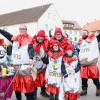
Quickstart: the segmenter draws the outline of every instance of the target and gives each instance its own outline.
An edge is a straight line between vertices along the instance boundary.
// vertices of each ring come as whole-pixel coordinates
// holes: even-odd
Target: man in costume
[[[54,34],[55,35],[51,37],[50,41],[55,40],[59,41],[62,49],[64,50],[66,48],[70,46],[74,47],[71,45],[71,43],[66,36],[64,36],[62,31],[61,28],[56,28]]]
[[[45,57],[47,54],[49,46],[49,41],[46,35],[45,36],[45,31],[43,30],[39,30],[37,34],[37,36],[36,34],[33,38],[34,53],[34,57],[33,61],[35,62],[34,65],[36,67],[37,71],[37,77],[35,81],[35,86],[38,87],[36,88],[41,87],[41,95],[45,97],[46,97],[50,96],[46,93],[45,88],[46,81],[45,80],[45,74],[46,66],[48,65],[44,64]]]
[[[79,58],[81,66],[81,70],[80,70],[82,81],[82,92],[79,94],[82,96],[87,95],[88,81],[88,79],[92,79],[94,84],[95,84],[96,88],[96,96],[100,96],[100,89],[99,74],[99,70],[97,64],[99,53],[98,44],[96,36],[93,34],[88,34],[90,33],[86,30],[82,30],[82,37],[79,41],[79,43],[78,43],[80,47]]]
[[[13,43],[12,46],[11,53],[8,54],[11,54],[11,60],[12,60],[11,62],[14,67],[15,67],[16,71],[16,76],[13,83],[13,90],[15,91],[16,97],[17,100],[22,100],[21,93],[24,93],[26,97],[27,100],[35,100],[33,92],[35,89],[34,79],[31,74],[31,66],[33,61],[34,53],[32,41],[32,39],[27,33],[27,29],[26,25],[21,25],[19,28],[19,35],[15,36],[14,36],[7,32],[3,30],[0,30],[0,33],[10,41]],[[25,73],[20,73],[22,72],[21,71],[23,72],[24,69]]]

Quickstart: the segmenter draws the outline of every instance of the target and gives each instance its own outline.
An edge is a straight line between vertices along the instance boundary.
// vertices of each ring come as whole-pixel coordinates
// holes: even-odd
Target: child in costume
[[[79,99],[79,81],[80,77],[79,79],[80,74],[79,73],[80,65],[78,60],[78,56],[77,59],[73,59],[74,54],[74,50],[72,48],[68,48],[67,47],[66,52],[63,58],[63,62],[62,65],[63,63],[62,67],[63,81],[63,85],[64,95],[66,100],[77,100],[78,97]]]
[[[59,90],[61,85],[62,79],[61,70],[61,66],[62,62],[63,52],[61,48],[60,50],[60,43],[57,41],[49,41],[51,42],[50,45],[52,49],[50,49],[50,51],[48,53],[48,63],[49,61],[46,71],[46,78],[47,86],[46,90],[50,93],[50,99],[48,100],[60,100],[58,98],[59,94]]]

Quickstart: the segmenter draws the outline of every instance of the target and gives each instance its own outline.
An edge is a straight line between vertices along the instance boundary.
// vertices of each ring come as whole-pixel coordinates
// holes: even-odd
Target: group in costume
[[[37,96],[38,88],[42,89],[40,94],[50,100],[76,100],[82,96],[87,95],[88,81],[88,79],[92,79],[96,87],[96,96],[100,96],[100,85],[99,78],[100,74],[99,73],[99,69],[97,65],[99,54],[98,42],[100,38],[91,33],[91,34],[86,30],[81,30],[83,31],[81,33],[82,37],[77,44],[79,48],[74,49],[76,48],[74,46],[68,38],[68,37],[64,35],[61,28],[57,28],[55,29],[54,36],[51,36],[50,39],[46,35],[45,30],[39,30],[36,35],[32,37],[27,33],[27,29],[26,25],[20,25],[19,30],[19,34],[16,36],[14,36],[8,32],[4,30],[0,29],[0,34],[4,36],[6,38],[11,42],[11,46],[7,46],[4,41],[4,39],[0,39],[0,100],[4,99],[5,100],[10,100],[11,96],[14,90],[16,96],[16,100],[22,100],[22,93],[24,93],[26,97],[27,100],[37,100]],[[80,84],[80,77],[82,80],[82,90],[83,91],[79,92]],[[95,44],[95,49],[94,47]]]

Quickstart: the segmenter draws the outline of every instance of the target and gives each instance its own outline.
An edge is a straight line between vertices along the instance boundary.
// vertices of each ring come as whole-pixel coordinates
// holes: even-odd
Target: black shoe
[[[57,93],[55,96],[55,100],[59,100],[58,97],[59,97]]]
[[[96,96],[100,96],[100,89],[97,89],[96,94]]]
[[[49,98],[49,95],[45,92],[41,92],[41,95],[44,97]]]
[[[50,99],[48,100],[56,100],[54,98],[54,94],[50,93],[50,97],[49,95]]]
[[[80,93],[81,96],[83,96],[87,95],[87,90],[82,90]]]

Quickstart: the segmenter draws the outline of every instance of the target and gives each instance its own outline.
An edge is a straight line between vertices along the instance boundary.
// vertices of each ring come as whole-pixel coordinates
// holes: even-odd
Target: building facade
[[[81,28],[77,22],[76,21],[72,21],[62,20],[63,25],[64,33],[69,36],[69,39],[74,43],[75,41],[75,43],[79,40],[80,36],[80,32]]]
[[[32,36],[34,36],[37,32],[38,30],[43,29],[46,31],[46,35],[49,36],[49,34],[50,30],[52,35],[53,35],[55,27],[59,27],[63,28],[63,25],[61,19],[60,19],[58,14],[53,4],[45,4],[47,5],[42,5],[37,7],[26,9],[19,11],[13,12],[6,14],[0,15],[0,28],[5,30],[9,32],[14,35],[18,35],[19,33],[19,25],[22,24],[26,24],[28,29],[28,34]]]

